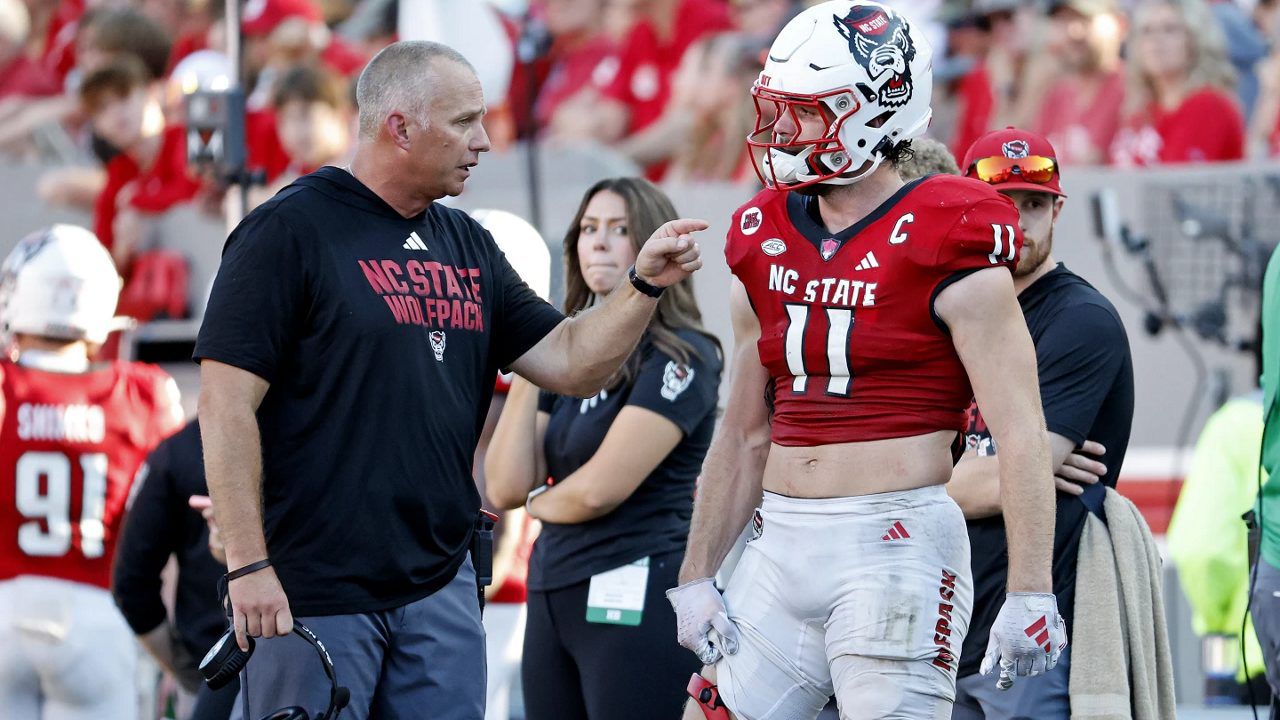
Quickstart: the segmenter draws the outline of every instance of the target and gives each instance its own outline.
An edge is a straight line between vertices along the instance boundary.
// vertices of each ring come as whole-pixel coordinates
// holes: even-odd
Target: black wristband
[[[628,269],[628,278],[630,283],[638,292],[655,299],[660,298],[665,288],[655,286],[640,278],[637,273],[634,264]]]
[[[239,568],[235,570],[230,571],[224,576],[227,583],[239,578],[266,568],[272,565],[269,559],[262,559]]]

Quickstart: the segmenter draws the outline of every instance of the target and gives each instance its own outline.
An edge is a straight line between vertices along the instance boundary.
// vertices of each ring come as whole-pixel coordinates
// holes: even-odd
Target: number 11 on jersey
[[[827,362],[827,394],[848,397],[850,393],[851,379],[849,355],[851,335],[854,324],[853,310],[848,308],[825,307],[827,323],[825,347]],[[806,393],[810,371],[806,366],[804,355],[805,340],[810,330],[810,305],[788,302],[785,306],[788,316],[788,323],[785,336],[785,356],[789,372],[793,376],[792,391],[798,394]]]

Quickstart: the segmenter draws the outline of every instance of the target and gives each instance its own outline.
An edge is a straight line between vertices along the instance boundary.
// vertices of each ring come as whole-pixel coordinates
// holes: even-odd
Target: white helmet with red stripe
[[[31,234],[21,239],[0,266],[0,323],[6,336],[21,333],[52,338],[103,343],[110,332],[123,326],[114,317],[121,285],[121,281],[110,255],[92,232],[80,227],[58,224]]]
[[[922,134],[931,120],[932,52],[926,40],[901,13],[873,1],[832,0],[803,11],[786,25],[771,46],[766,64],[752,91],[757,111],[756,127],[748,142],[758,156],[757,171],[766,186],[790,190],[818,183],[852,184],[874,172],[896,144]],[[806,107],[821,114],[826,124],[822,137],[780,137],[775,132],[776,121],[787,113],[799,128],[797,109]]]

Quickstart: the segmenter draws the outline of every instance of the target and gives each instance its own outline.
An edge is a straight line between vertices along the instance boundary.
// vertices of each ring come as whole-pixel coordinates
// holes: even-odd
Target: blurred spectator
[[[1259,93],[1249,125],[1249,145],[1250,155],[1259,157],[1280,155],[1280,101],[1280,52],[1273,51],[1269,57],[1257,66]],[[1254,11],[1254,20],[1273,49],[1280,46],[1280,0],[1261,0]]]
[[[945,144],[930,137],[919,137],[911,140],[910,152],[894,164],[902,181],[907,182],[931,174],[945,174],[958,175],[962,174],[954,157]]]
[[[1236,94],[1241,104],[1246,119],[1252,116],[1259,90],[1256,66],[1271,52],[1267,38],[1242,5],[1234,0],[1209,0],[1211,11],[1225,37],[1225,50],[1237,78]]]
[[[190,0],[190,6],[182,25],[174,30],[174,40],[169,59],[170,70],[185,58],[195,52],[213,47],[224,50],[225,42],[219,42],[215,45],[213,40],[222,38],[213,38],[215,26],[220,32],[222,28],[222,20],[225,14],[225,0]]]
[[[276,83],[272,106],[275,114],[280,143],[289,159],[289,166],[267,187],[253,189],[253,205],[260,204],[301,175],[308,174],[325,165],[343,166],[347,164],[352,146],[352,115],[344,82],[324,69],[310,66],[299,66],[290,70]]]
[[[1042,49],[1029,59],[1022,78],[1018,109],[1011,114],[1012,124],[1019,125],[1027,119],[1030,130],[1047,138],[1057,150],[1059,163],[1075,165],[1105,163],[1110,145],[1120,125],[1125,91],[1125,78],[1120,55],[1125,25],[1113,0],[1056,0],[1051,7],[1050,25],[1037,41]]]
[[[732,25],[738,31],[743,33],[762,43],[766,49],[784,25],[805,7],[801,0],[729,0]]]
[[[1173,163],[1241,160],[1244,153],[1244,120],[1237,101],[1231,93],[1235,75],[1227,59],[1222,34],[1204,0],[1146,0],[1134,10],[1132,45],[1126,94],[1126,119],[1111,148],[1112,162],[1122,167]]]
[[[57,94],[61,88],[51,73],[27,55],[26,46],[30,33],[30,16],[23,0],[0,0],[0,99],[15,96],[19,97],[38,96]]]
[[[673,80],[671,100],[662,118],[648,130],[622,143],[619,150],[643,166],[671,160],[665,179],[674,182],[757,182],[745,138],[754,130],[755,106],[749,90],[761,71],[760,53],[768,47],[741,33],[722,33],[699,41],[688,49]]]
[[[246,73],[251,79],[252,90],[247,98],[246,135],[250,169],[261,171],[268,183],[274,182],[289,164],[290,160],[279,139],[276,116],[272,104],[277,81],[296,66],[322,64],[340,76],[352,76],[364,68],[367,58],[331,32],[325,24],[319,7],[309,0],[263,0],[248,5],[242,21]]]
[[[216,693],[204,686],[196,665],[220,636],[227,625],[214,588],[227,567],[210,553],[210,528],[200,511],[190,506],[193,497],[208,501],[198,422],[194,420],[156,447],[138,473],[113,568],[112,592],[117,606],[145,649],[189,693],[197,695],[192,720],[227,720],[239,685],[237,680]],[[176,557],[178,570],[172,623],[162,600],[162,574],[171,556]]]
[[[178,126],[166,127],[162,109],[162,90],[160,84],[152,81],[140,60],[125,54],[88,75],[80,85],[80,95],[95,133],[120,151],[106,165],[106,182],[94,206],[94,229],[101,242],[109,249],[124,275],[134,252],[141,249],[150,229],[150,220],[157,214],[194,197],[200,185],[187,171],[184,129]]]
[[[979,138],[995,128],[1001,117],[1010,112],[1013,99],[1017,97],[1019,72],[1025,63],[1028,46],[1035,33],[1039,12],[1035,7],[1015,0],[977,0],[973,5],[972,16],[961,21],[972,26],[951,34],[952,39],[958,34],[971,42],[951,45],[954,52],[974,52],[973,65],[958,82],[955,91],[957,98],[955,130],[950,143],[953,154],[962,155]]]
[[[132,54],[140,60],[150,78],[159,79],[166,75],[171,47],[170,34],[168,30],[139,11],[129,7],[90,9],[80,21],[76,37],[75,76],[84,77],[121,55]]]
[[[552,62],[550,71],[538,94],[535,109],[536,121],[549,135],[569,139],[575,136],[602,137],[607,128],[597,126],[600,118],[592,110],[600,103],[606,90],[612,85],[620,68],[622,43],[634,20],[630,0],[545,0],[545,25],[553,40],[550,54]],[[515,92],[523,91],[517,86]]]
[[[1192,464],[1184,481],[1167,532],[1169,554],[1178,571],[1179,582],[1192,609],[1192,628],[1209,643],[1231,637],[1237,649],[1224,658],[1235,671],[1222,682],[1206,687],[1206,696],[1227,696],[1239,703],[1248,701],[1245,670],[1239,666],[1239,642],[1248,599],[1250,559],[1246,526],[1240,516],[1252,508],[1258,493],[1259,457],[1263,427],[1262,392],[1229,400],[1208,419],[1196,443]],[[1245,638],[1245,656],[1254,679],[1264,674],[1262,651],[1250,620]],[[1264,689],[1258,696],[1267,697]]]
[[[619,71],[604,94],[605,100],[592,109],[593,118],[566,136],[571,140],[587,136],[608,144],[642,131],[659,119],[667,105],[672,89],[672,78],[687,49],[701,37],[731,28],[726,6],[718,0],[643,0],[637,4],[638,19],[623,43]],[[650,167],[649,174],[654,177],[661,176],[662,166]]]
[[[46,143],[37,142],[41,136],[62,132],[74,132],[81,119],[79,102],[75,90],[81,78],[122,55],[130,55],[139,59],[149,78],[161,78],[165,71],[170,47],[167,31],[151,20],[132,8],[101,8],[88,11],[74,25],[74,65],[67,77],[67,92],[58,95],[0,107],[0,151],[21,156],[30,156]],[[110,158],[100,156],[104,162]]]

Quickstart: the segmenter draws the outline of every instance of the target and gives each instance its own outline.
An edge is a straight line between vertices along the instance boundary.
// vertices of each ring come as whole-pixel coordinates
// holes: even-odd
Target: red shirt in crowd
[[[1116,136],[1111,148],[1111,159],[1114,164],[1127,167],[1174,163],[1231,161],[1244,158],[1245,126],[1241,109],[1230,95],[1217,89],[1206,87],[1188,95],[1177,108],[1166,110],[1153,103],[1142,113],[1128,120]]]
[[[128,202],[129,206],[146,213],[161,213],[194,197],[201,185],[187,170],[185,126],[169,126],[163,132],[162,141],[154,162],[148,169],[142,170],[134,159],[125,153],[120,153],[106,164],[106,185],[96,200],[94,210],[94,231],[104,246],[110,249],[114,243],[113,224],[116,216],[118,196],[125,187],[134,184],[134,191]]]
[[[963,158],[972,144],[991,130],[991,117],[994,110],[995,98],[985,61],[981,61],[961,80],[957,90],[959,100],[957,110],[958,120],[951,150],[956,159]],[[967,169],[961,168],[962,173]]]
[[[1125,90],[1125,77],[1122,69],[1118,69],[1102,80],[1092,97],[1088,96],[1079,79],[1073,76],[1060,79],[1045,94],[1037,117],[1031,130],[1046,137],[1056,150],[1058,162],[1068,165],[1103,163],[1121,122]]]
[[[584,42],[572,43],[558,42],[551,50],[552,63],[551,70],[540,90],[535,109],[535,115],[541,127],[546,127],[551,121],[560,105],[584,89],[591,89],[603,96],[617,77],[620,67],[620,48],[608,35],[600,34]]]
[[[278,135],[275,113],[270,107],[257,110],[250,110],[246,112],[245,134],[247,150],[247,165],[250,170],[262,170],[265,174],[265,179],[269,184],[290,165],[291,161],[280,141]]]
[[[0,98],[13,97],[40,97],[60,94],[62,86],[52,72],[41,63],[35,61],[20,53],[0,69]]]
[[[78,23],[85,10],[85,0],[62,0],[50,21],[45,38],[44,53],[40,61],[56,79],[60,85],[65,81],[66,77],[75,66],[76,58],[75,45]]]
[[[731,29],[731,21],[725,4],[716,0],[681,0],[670,39],[662,39],[650,21],[642,20],[634,26],[623,43],[619,71],[607,91],[608,96],[625,104],[630,112],[628,134],[633,133],[656,121],[662,114],[671,90],[671,78],[687,48],[703,36]]]

